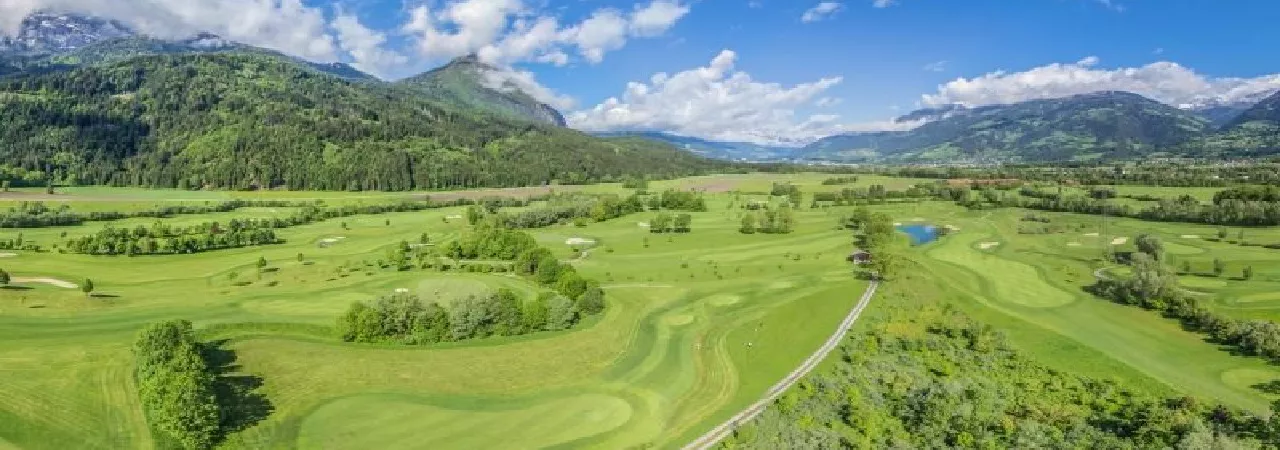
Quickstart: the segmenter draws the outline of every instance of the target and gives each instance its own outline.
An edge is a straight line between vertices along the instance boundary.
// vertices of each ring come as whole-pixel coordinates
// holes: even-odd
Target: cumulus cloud
[[[397,52],[383,48],[387,38],[384,33],[372,30],[362,25],[357,17],[340,12],[333,21],[331,26],[337,33],[337,39],[339,47],[350,55],[353,61],[352,66],[362,71],[378,76],[385,77],[388,72],[403,65],[408,61],[407,57]]]
[[[1210,77],[1173,62],[1161,61],[1138,67],[1107,69],[1097,67],[1099,58],[1091,56],[1074,63],[1055,63],[1019,72],[997,71],[973,78],[959,78],[939,86],[936,93],[923,96],[922,103],[931,107],[956,103],[971,106],[1013,103],[1036,99],[1056,98],[1099,91],[1114,90],[1133,92],[1169,104],[1186,108],[1208,105],[1252,101],[1280,89],[1280,73],[1252,78]]]
[[[518,91],[526,94],[541,102],[549,105],[559,110],[568,110],[576,107],[576,102],[573,98],[558,94],[537,82],[532,72],[516,70],[509,68],[497,68],[485,72],[485,85],[493,89],[504,91]]]
[[[322,10],[304,5],[300,0],[0,0],[0,31],[10,35],[17,31],[23,18],[36,11],[89,14],[119,21],[143,33],[164,38],[188,37],[200,32],[210,32],[238,42],[269,48],[316,61],[331,62],[339,60],[340,52],[335,39],[328,31],[328,23]]]
[[[767,145],[801,145],[818,138],[843,131],[844,127],[835,115],[819,114],[804,116],[797,113],[798,109],[813,106],[822,100],[818,97],[842,81],[841,77],[833,77],[787,87],[776,83],[758,82],[745,72],[733,71],[737,56],[733,51],[723,50],[705,66],[673,74],[657,73],[646,82],[629,82],[620,97],[612,97],[591,108],[569,114],[570,126],[588,131],[659,130],[714,140],[750,142]]]
[[[827,2],[822,2],[804,12],[801,18],[801,22],[809,23],[819,21],[829,17],[833,15],[841,9],[842,5],[838,2],[826,1]]]
[[[943,60],[930,63],[923,66],[923,70],[927,71],[936,72],[941,72],[946,70],[947,61]]]
[[[434,10],[429,5],[420,5],[410,10],[410,18],[401,29],[416,40],[419,53],[427,58],[446,58],[475,53],[488,63],[509,64],[523,62],[537,62],[563,65],[568,63],[570,49],[590,63],[599,63],[607,53],[623,48],[630,39],[661,36],[690,11],[690,7],[677,0],[653,0],[646,4],[638,4],[630,13],[609,7],[596,10],[577,24],[561,24],[557,18],[542,14],[520,0],[450,0]]]

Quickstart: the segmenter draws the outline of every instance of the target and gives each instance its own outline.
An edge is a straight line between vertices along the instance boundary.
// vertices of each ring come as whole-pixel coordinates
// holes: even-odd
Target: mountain
[[[1268,156],[1280,154],[1280,92],[1277,92],[1241,112],[1216,132],[1187,145],[1186,151],[1207,157],[1245,157]]]
[[[1211,130],[1209,121],[1185,111],[1132,93],[1108,91],[1061,98],[949,111],[942,117],[908,131],[846,134],[822,139],[800,151],[804,158],[842,161],[865,160],[929,162],[1054,161],[1128,158],[1154,154],[1202,136]]]
[[[796,149],[783,147],[764,146],[745,142],[732,142],[714,141],[662,132],[626,131],[622,132],[613,132],[595,133],[595,135],[606,137],[631,136],[665,143],[686,151],[706,157],[724,160],[743,161],[770,161],[790,158]]]
[[[566,122],[562,115],[554,108],[538,101],[523,91],[511,81],[503,77],[504,71],[479,61],[476,56],[470,55],[455,59],[446,65],[422,74],[399,81],[398,84],[450,105],[475,110],[519,120],[524,120],[564,127]]]
[[[50,176],[59,182],[168,187],[404,190],[409,189],[530,185],[615,180],[630,176],[675,176],[699,173],[727,166],[662,144],[640,139],[602,139],[567,129],[491,115],[443,104],[394,84],[357,82],[323,74],[291,58],[265,53],[219,52],[151,55],[45,73],[27,73],[0,80],[0,175],[24,184]]]
[[[23,72],[46,72],[67,69],[82,65],[108,63],[146,55],[228,52],[259,53],[292,58],[279,52],[237,43],[209,33],[200,33],[186,39],[164,40],[142,35],[117,22],[84,15],[36,13],[25,18],[16,36],[12,38],[0,38],[0,76]],[[294,58],[299,62],[321,72],[352,80],[370,81],[376,79],[344,63],[316,63]]]
[[[128,27],[118,22],[93,17],[71,14],[34,13],[24,18],[16,35],[12,37],[0,36],[0,56],[23,56],[42,55],[69,52],[101,41],[132,36],[136,34]]]

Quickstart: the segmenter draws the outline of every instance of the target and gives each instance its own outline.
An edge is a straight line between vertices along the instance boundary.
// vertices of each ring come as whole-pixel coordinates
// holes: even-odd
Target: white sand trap
[[[1001,244],[998,242],[991,241],[989,242],[983,242],[979,244],[979,248],[983,250],[987,250],[998,246]]]
[[[1181,238],[1186,239],[1199,239],[1201,235],[1191,234],[1185,234],[1180,236]],[[0,254],[0,258],[4,255]]]
[[[450,215],[446,216],[446,219],[453,220],[460,219],[464,218],[462,217],[464,216],[455,214],[456,215]]]
[[[596,243],[596,241],[592,239],[583,238],[577,237],[573,237],[575,238],[570,238],[565,241],[566,245],[574,246],[579,245],[592,245]]]
[[[896,226],[902,226],[902,223],[900,222],[894,222],[893,225]]]
[[[346,238],[347,237],[341,236],[338,237],[326,238],[320,240],[321,243],[330,244],[336,243]]]
[[[11,284],[36,283],[47,284],[62,288],[71,289],[75,289],[79,287],[77,284],[53,278],[45,277],[14,277],[11,280]]]
[[[19,255],[15,253],[0,253],[0,258],[9,258],[16,257]]]
[[[1129,238],[1127,237],[1116,237],[1118,238],[1114,238],[1111,242],[1111,245],[1122,245],[1128,242]]]
[[[915,222],[922,222],[926,220],[926,219],[920,217],[917,217],[910,219],[910,221]]]
[[[409,291],[409,289],[405,288],[398,288],[393,292],[400,293],[408,293]]]
[[[945,228],[952,231],[960,231],[960,228],[953,225],[948,224],[943,226]]]
[[[1065,245],[1072,247],[1078,247],[1082,245],[1081,243],[1077,242],[1069,242]]]
[[[1084,236],[1089,237],[1098,237],[1099,235],[1100,234],[1096,232],[1093,232],[1089,233],[1085,233]]]
[[[638,227],[645,228],[649,228],[650,226],[651,225],[647,222],[638,222],[637,225]]]

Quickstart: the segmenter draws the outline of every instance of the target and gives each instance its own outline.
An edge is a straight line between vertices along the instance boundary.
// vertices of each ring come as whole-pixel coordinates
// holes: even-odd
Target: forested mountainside
[[[502,79],[500,70],[480,61],[472,55],[455,59],[446,65],[422,74],[399,81],[398,84],[417,91],[446,104],[461,108],[475,110],[512,119],[533,121],[564,127],[566,123],[562,115],[552,107],[538,101],[507,80]]]
[[[397,86],[354,82],[316,72],[292,59],[272,54],[230,53],[155,55],[43,74],[24,75],[0,80],[0,158],[9,166],[8,177],[30,182],[48,172],[59,182],[173,187],[403,190],[407,189],[576,183],[642,175],[671,176],[703,172],[723,165],[667,146],[640,140],[601,139],[570,130],[456,109]]]
[[[962,110],[950,109],[943,114],[930,114],[937,119],[909,131],[847,134],[830,137],[814,143],[802,150],[800,154],[804,158],[841,160],[874,159],[894,161],[1042,161],[1128,158],[1151,154],[1204,135],[1211,130],[1209,121],[1193,114],[1135,94],[1124,92],[1101,92],[1058,99],[1040,100]]]

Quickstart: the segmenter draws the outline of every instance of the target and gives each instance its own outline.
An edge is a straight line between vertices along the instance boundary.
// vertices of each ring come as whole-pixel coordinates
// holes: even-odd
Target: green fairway
[[[573,330],[420,346],[342,343],[324,331],[351,303],[403,291],[446,304],[506,288],[529,300],[547,288],[512,274],[383,269],[377,262],[402,241],[417,243],[424,232],[432,245],[444,245],[469,231],[463,208],[354,216],[280,229],[284,244],[166,256],[95,256],[17,250],[0,252],[0,267],[15,276],[13,286],[0,291],[0,448],[147,448],[153,445],[133,383],[130,341],[143,324],[173,318],[191,319],[203,336],[235,354],[236,371],[259,380],[272,413],[227,437],[227,448],[442,448],[557,447],[586,448],[678,447],[754,401],[822,344],[866,287],[845,260],[852,248],[850,232],[833,227],[853,207],[797,209],[793,234],[739,234],[741,207],[728,208],[744,192],[767,191],[774,182],[794,182],[806,193],[881,183],[932,182],[864,176],[851,185],[823,185],[825,174],[729,175],[654,182],[650,189],[671,186],[706,190],[710,211],[694,213],[691,234],[651,234],[644,226],[656,213],[646,212],[579,227],[569,224],[529,230],[538,242],[605,288],[608,310]],[[927,277],[947,289],[928,292],[931,301],[951,303],[1008,334],[1013,343],[1054,368],[1125,381],[1142,389],[1186,393],[1261,412],[1271,399],[1253,386],[1280,378],[1280,371],[1259,359],[1232,355],[1157,314],[1095,298],[1082,290],[1105,265],[1100,252],[1115,239],[1145,232],[1161,236],[1174,266],[1186,259],[1195,269],[1180,280],[1186,288],[1204,292],[1213,308],[1237,317],[1280,317],[1280,267],[1271,249],[1214,241],[1214,227],[1110,219],[1104,229],[1096,216],[1044,214],[1072,231],[1052,234],[1019,234],[1021,210],[969,211],[945,201],[872,206],[901,223],[917,221],[955,229],[949,236],[909,251],[911,277]],[[193,192],[176,195],[129,189],[86,188],[65,194],[85,197],[72,203],[110,211],[115,204],[144,209],[163,199],[200,202],[249,194]],[[128,219],[66,227],[0,230],[0,239],[22,238],[46,246],[108,227],[150,226],[157,219]],[[251,208],[222,213],[174,216],[160,222],[185,225],[288,214],[288,208]],[[324,198],[326,202],[375,202],[404,194],[263,193],[269,198]],[[1247,230],[1254,242],[1280,242],[1280,230]],[[88,296],[72,286],[91,278],[100,296]],[[1209,274],[1214,257],[1229,261],[1225,276]],[[573,188],[593,192],[625,192],[619,184]],[[572,239],[595,241],[583,255],[573,251]],[[1237,278],[1245,264],[1257,272],[1251,281]],[[495,192],[528,195],[529,189]],[[1120,267],[1104,273],[1125,277]]]

